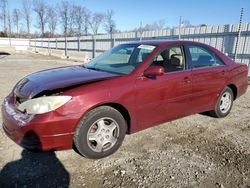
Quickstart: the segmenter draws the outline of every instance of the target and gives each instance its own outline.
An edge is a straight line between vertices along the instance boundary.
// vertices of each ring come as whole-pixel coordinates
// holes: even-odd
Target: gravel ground
[[[201,115],[194,115],[154,127],[126,137],[122,146],[116,153],[109,157],[99,160],[91,160],[81,157],[72,150],[42,153],[33,153],[24,150],[6,137],[1,128],[0,137],[0,187],[108,187],[222,187],[250,187],[250,89],[246,94],[235,101],[231,114],[227,117],[222,119],[217,119]],[[75,62],[48,57],[35,54],[23,53],[15,53],[8,56],[0,56],[0,101],[1,103],[17,81],[29,73],[44,69],[72,64],[79,64],[79,62]]]

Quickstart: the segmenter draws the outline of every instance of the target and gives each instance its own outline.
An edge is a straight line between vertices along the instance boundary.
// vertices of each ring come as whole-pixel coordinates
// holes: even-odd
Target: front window
[[[152,53],[156,46],[149,45],[131,44],[122,44],[108,51],[96,58],[89,62],[85,67],[91,69],[120,74],[129,74],[137,67],[142,64],[143,61]]]
[[[185,60],[183,51],[182,47],[178,46],[172,46],[174,47],[169,47],[164,50],[154,58],[154,60],[151,65],[152,66],[161,66],[165,68],[165,72],[167,73],[181,71],[185,70]]]

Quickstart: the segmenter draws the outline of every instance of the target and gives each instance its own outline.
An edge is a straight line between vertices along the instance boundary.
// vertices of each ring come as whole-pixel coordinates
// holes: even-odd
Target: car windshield
[[[119,74],[129,74],[135,69],[152,53],[156,46],[151,45],[131,44],[123,44],[116,47],[115,47],[89,62],[85,67],[89,69],[91,69]]]

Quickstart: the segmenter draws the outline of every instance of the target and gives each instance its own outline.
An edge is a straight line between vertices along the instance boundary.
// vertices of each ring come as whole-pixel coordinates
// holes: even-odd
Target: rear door
[[[185,48],[188,56],[192,72],[192,104],[194,107],[194,112],[201,112],[213,109],[216,100],[220,91],[223,87],[226,81],[226,72],[224,63],[209,50],[202,46],[196,45],[187,45]]]

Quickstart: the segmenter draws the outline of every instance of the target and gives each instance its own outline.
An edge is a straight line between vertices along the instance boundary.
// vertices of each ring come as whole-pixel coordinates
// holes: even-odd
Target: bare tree
[[[68,26],[68,36],[73,36],[75,32],[75,6],[77,6],[73,4],[69,4],[69,11]]]
[[[20,15],[21,15],[20,10],[15,8],[14,10],[13,8],[12,19],[13,23],[16,28],[16,34],[19,35],[19,29]]]
[[[85,8],[84,15],[83,26],[84,24],[84,31],[85,35],[88,35],[89,31],[89,26],[91,15],[91,14],[90,10],[89,10]]]
[[[7,13],[7,17],[8,29],[8,34],[9,32],[8,36],[11,37],[12,31],[12,22],[9,10]]]
[[[104,28],[106,32],[112,34],[114,31],[115,33],[116,28],[116,24],[113,18],[114,16],[114,11],[112,10],[108,10],[105,16],[105,19]]]
[[[189,20],[183,20],[181,23],[181,27],[185,27],[183,28],[188,27],[193,27],[193,26]]]
[[[49,7],[47,10],[48,26],[51,38],[52,37],[53,37],[55,33],[56,28],[58,20],[57,19],[57,14],[54,8],[53,7]]]
[[[30,30],[31,18],[31,4],[30,0],[22,0],[22,12],[25,22],[26,26],[26,30],[27,34],[30,34]]]
[[[47,22],[47,5],[45,1],[41,0],[34,0],[33,5],[33,9],[36,14],[37,14],[37,25],[36,25],[40,30],[41,28],[41,33],[44,38],[45,32],[45,26]]]
[[[76,33],[77,36],[80,36],[81,35],[84,28],[85,11],[85,8],[79,5],[73,5],[71,9],[71,12],[73,21],[74,33]]]
[[[8,4],[7,0],[0,0],[0,9],[1,7],[0,17],[3,22],[3,31],[6,32],[7,32],[7,25],[8,13],[8,9],[7,11]]]
[[[59,8],[59,14],[60,18],[63,28],[63,33],[65,37],[68,35],[69,25],[70,18],[69,20],[70,12],[70,7],[68,1],[64,0],[61,2],[61,6]]]
[[[144,27],[140,27],[140,30],[145,31],[156,30],[160,30],[165,28],[166,22],[164,19],[159,19],[161,20],[155,21],[154,22],[150,24],[146,24]]]
[[[98,34],[98,31],[100,26],[104,20],[105,16],[105,14],[98,12],[96,13],[94,13],[91,17],[89,21],[89,24],[91,28],[94,35]]]

